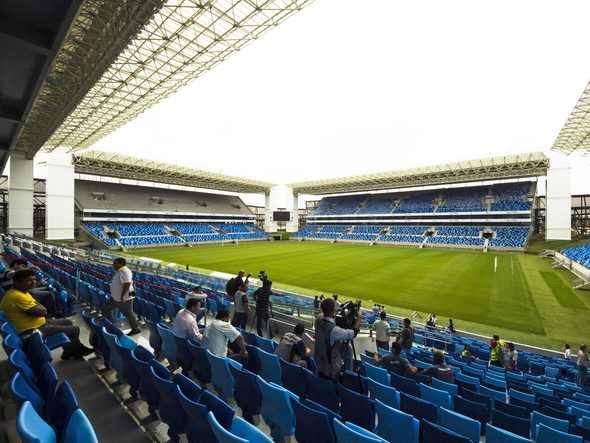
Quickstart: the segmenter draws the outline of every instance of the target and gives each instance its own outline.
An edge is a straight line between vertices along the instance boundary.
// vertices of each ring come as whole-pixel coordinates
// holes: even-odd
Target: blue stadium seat
[[[217,420],[212,412],[209,412],[208,419],[210,425],[219,443],[272,443],[272,440],[259,430],[259,429],[238,417],[234,417],[230,430],[226,430]]]
[[[153,355],[147,349],[140,345],[131,351],[131,362],[139,376],[139,391],[143,400],[147,401],[151,420],[157,419],[157,410],[159,406],[159,394],[152,381],[150,366],[155,361]]]
[[[469,439],[446,428],[438,425],[427,420],[422,420],[420,428],[421,432],[421,439],[422,443],[470,443]]]
[[[341,414],[343,419],[347,422],[351,422],[368,430],[373,431],[375,424],[375,415],[374,402],[368,397],[348,389],[341,385],[338,386],[341,404]]]
[[[540,424],[543,424],[551,428],[567,433],[569,430],[569,422],[566,420],[562,420],[549,416],[543,414],[537,411],[533,411],[531,415],[530,424],[530,429],[533,439],[536,439],[537,426]]]
[[[272,383],[268,383],[259,376],[257,378],[262,396],[262,401],[261,414],[271,431],[271,436],[276,440],[280,440],[294,435],[295,431],[295,417],[290,400],[291,398],[298,399],[296,396],[285,389]]]
[[[281,367],[279,356],[265,351],[259,348],[255,348],[258,358],[260,362],[260,371],[259,375],[263,378],[268,382],[272,382],[278,384],[282,384]]]
[[[342,423],[340,420],[334,419],[334,429],[336,437],[338,443],[386,443],[385,441],[375,434],[351,423]]]
[[[434,377],[433,377],[431,381],[431,384],[432,388],[439,390],[445,391],[451,395],[451,396],[459,394],[458,393],[458,386],[455,384],[449,383],[438,379]]]
[[[330,380],[324,379],[317,376],[306,370],[305,375],[305,379],[307,387],[307,398],[308,398],[326,407],[335,412],[339,412],[339,401],[337,385],[336,383]]]
[[[437,421],[437,406],[431,402],[423,400],[417,397],[403,393],[400,393],[400,406],[402,411],[412,415],[420,420],[424,419],[433,422],[433,423]]]
[[[363,367],[364,365],[365,376],[379,383],[386,385],[390,385],[390,376],[387,370],[364,362]]]
[[[29,401],[25,401],[18,412],[16,425],[18,433],[24,443],[56,443],[56,437],[55,432],[50,425],[41,418],[35,408]]]
[[[98,439],[92,425],[85,414],[81,409],[77,409],[72,414],[66,426],[62,440],[63,443],[78,443],[82,442],[87,443],[98,443]]]
[[[495,409],[506,414],[525,419],[530,419],[530,411],[526,408],[518,406],[511,404],[500,402],[496,402],[494,406]]]
[[[490,411],[487,405],[466,399],[461,396],[454,396],[454,411],[461,414],[471,418],[480,422],[482,426],[482,433],[485,428],[486,424],[490,417]]]
[[[58,435],[62,435],[73,413],[79,408],[79,404],[75,394],[70,384],[66,381],[62,381],[56,388],[53,404],[51,405],[49,417]]]
[[[400,394],[395,388],[381,384],[369,378],[368,383],[368,390],[374,400],[379,400],[386,405],[399,410],[400,406]]]
[[[495,409],[492,409],[491,418],[491,424],[495,426],[509,431],[527,438],[530,436],[531,423],[530,419],[526,419],[513,416],[499,411]]]
[[[185,424],[185,416],[177,412],[182,409],[176,394],[176,383],[172,379],[172,375],[169,370],[159,363],[154,361],[150,367],[150,371],[153,382],[159,395],[159,413],[160,417],[168,426],[168,435],[171,441],[175,442],[179,442],[179,434],[186,433]]]
[[[395,388],[399,391],[416,397],[420,395],[420,390],[415,380],[396,374],[392,373],[390,374],[391,380],[391,386]]]
[[[307,386],[305,374],[305,369],[299,365],[290,363],[280,358],[282,386],[295,394],[301,398],[305,398],[307,393]]]
[[[45,405],[44,401],[40,394],[34,385],[31,385],[23,375],[18,371],[12,378],[10,386],[11,394],[18,404],[21,405],[28,401],[35,409],[39,413],[43,413]]]
[[[200,383],[206,384],[211,382],[211,367],[208,360],[206,352],[206,348],[194,342],[189,340],[187,343],[188,349],[190,353],[192,361],[192,370],[195,376]]]
[[[410,414],[407,414],[395,408],[389,406],[376,399],[375,404],[375,408],[377,416],[377,426],[374,432],[387,441],[393,443],[418,443],[419,439],[419,421]]]
[[[219,357],[213,354],[208,349],[206,353],[211,369],[211,382],[215,388],[220,394],[223,399],[226,400],[232,399],[234,394],[234,381],[231,373],[229,369],[230,359],[223,357]],[[237,363],[236,361],[231,363]]]
[[[172,368],[175,368],[177,364],[176,347],[176,342],[175,337],[170,328],[165,324],[159,321],[156,325],[157,330],[162,340],[162,352],[163,356],[167,359]]]
[[[561,431],[550,426],[541,423],[537,425],[536,434],[536,443],[583,443],[583,438],[582,436],[570,434],[566,431]]]
[[[481,432],[481,423],[478,421],[463,415],[444,408],[439,408],[438,415],[438,424],[459,434],[469,439],[471,443],[479,443]]]
[[[509,431],[487,424],[486,429],[486,443],[531,443],[533,442],[529,439],[513,433]]]
[[[325,412],[320,411],[303,404],[295,398],[290,399],[294,413],[296,426],[295,433],[295,437],[298,443],[314,443],[318,442],[327,443],[336,443],[333,427],[333,419]]]
[[[452,409],[452,400],[451,396],[448,392],[436,389],[424,384],[425,383],[420,383],[419,387],[420,387],[421,398],[443,408]]]
[[[229,368],[234,380],[234,397],[237,404],[242,411],[243,416],[249,423],[254,423],[253,417],[260,414],[260,412],[262,401],[262,395],[257,380],[257,376],[244,368],[241,369],[234,365],[230,365]]]

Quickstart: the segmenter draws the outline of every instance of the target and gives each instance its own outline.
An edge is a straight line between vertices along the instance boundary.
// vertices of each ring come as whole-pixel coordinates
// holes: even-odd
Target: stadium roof
[[[60,47],[79,11],[82,0],[43,1],[35,0],[1,0],[0,6],[0,171],[4,168],[10,152],[14,150],[25,125],[32,113],[33,103],[49,74]]]
[[[553,149],[570,153],[577,151],[583,151],[590,154],[590,82],[586,87],[570,115],[566,123],[558,135],[553,145]]]
[[[88,0],[88,18],[77,24],[81,30],[80,35],[71,35],[72,53],[64,56],[67,60],[60,72],[59,85],[47,85],[47,91],[22,141],[31,156],[43,146],[47,148],[65,147],[75,151],[86,148],[198,77],[308,4],[313,0]]]
[[[545,175],[549,166],[549,159],[542,153],[529,153],[523,154],[468,161],[397,171],[392,171],[351,177],[294,183],[290,185],[295,193],[302,194],[331,194],[353,192],[385,190],[398,188],[468,182],[499,179],[533,177]]]
[[[209,172],[201,170],[141,159],[133,157],[97,151],[90,151],[82,154],[76,154],[72,157],[76,173],[102,176],[115,177],[132,180],[139,180],[217,190],[241,193],[260,193],[270,191],[272,184],[264,182]]]

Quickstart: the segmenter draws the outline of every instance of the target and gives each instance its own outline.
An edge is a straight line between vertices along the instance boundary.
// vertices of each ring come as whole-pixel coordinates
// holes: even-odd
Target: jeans
[[[130,325],[132,330],[140,330],[139,325],[136,317],[133,311],[133,299],[123,302],[119,302],[111,298],[105,303],[102,309],[102,315],[112,321],[112,317],[111,314],[114,309],[118,309],[127,319]]]
[[[268,329],[268,322],[269,316],[267,312],[258,312],[257,310],[256,315],[256,324],[257,334],[261,337],[265,337],[264,332],[266,331],[270,337],[270,333]]]
[[[381,349],[385,349],[383,350],[389,351],[389,343],[388,341],[384,341],[376,340],[376,345],[378,350]]]
[[[45,325],[41,326],[39,330],[42,334],[44,338],[62,332],[67,335],[71,342],[63,347],[65,354],[75,354],[80,350],[82,346],[79,339],[79,334],[80,330],[78,326],[73,325],[71,321],[67,319],[52,319],[48,318]]]
[[[233,326],[245,330],[246,328],[248,317],[248,313],[246,312],[236,312],[233,317],[232,324]]]

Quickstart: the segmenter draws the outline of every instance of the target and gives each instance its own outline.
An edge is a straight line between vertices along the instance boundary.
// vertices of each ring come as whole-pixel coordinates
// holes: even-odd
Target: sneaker
[[[141,333],[141,330],[139,329],[133,329],[125,335],[130,336],[136,335]]]

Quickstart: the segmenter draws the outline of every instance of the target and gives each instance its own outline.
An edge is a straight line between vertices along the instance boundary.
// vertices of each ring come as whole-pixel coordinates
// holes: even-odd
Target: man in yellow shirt
[[[36,285],[36,276],[34,271],[30,269],[23,269],[14,273],[13,280],[13,288],[6,293],[0,302],[0,310],[4,312],[7,319],[15,328],[19,335],[39,330],[44,337],[50,336],[63,331],[72,342],[64,347],[62,359],[79,358],[94,351],[81,344],[79,338],[79,328],[68,319],[54,319],[48,318],[47,309],[36,301],[29,292]]]

